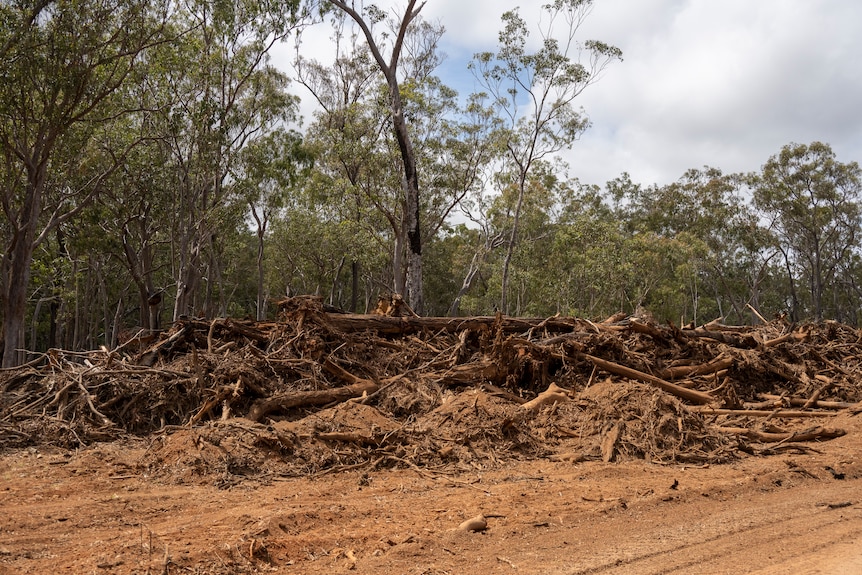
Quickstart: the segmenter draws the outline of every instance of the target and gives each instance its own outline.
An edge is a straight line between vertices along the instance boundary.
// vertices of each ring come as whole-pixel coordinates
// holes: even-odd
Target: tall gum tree
[[[115,109],[104,111],[110,98],[126,80],[144,50],[161,40],[161,34],[168,12],[168,3],[134,0],[59,0],[55,2],[5,3],[0,7],[0,19],[4,24],[0,37],[3,56],[0,61],[0,157],[2,176],[0,199],[5,219],[2,261],[3,367],[19,364],[34,249],[61,223],[71,218],[93,200],[107,171],[95,176],[83,188],[55,187],[63,191],[50,199],[44,194],[52,175],[52,159],[71,129],[84,125],[94,126],[123,112]]]
[[[527,50],[530,33],[527,23],[515,9],[502,15],[503,28],[499,34],[499,48],[497,52],[483,52],[475,55],[471,68],[479,81],[492,97],[496,108],[507,124],[506,148],[511,166],[512,179],[518,191],[513,212],[502,270],[500,311],[509,313],[508,288],[511,262],[518,238],[521,214],[529,176],[534,164],[570,146],[589,127],[589,121],[574,105],[575,100],[586,88],[599,80],[609,64],[622,58],[622,50],[594,39],[580,43],[576,37],[593,4],[592,0],[556,0],[542,7],[546,22],[540,28],[540,46],[534,53]],[[558,35],[555,29],[560,20],[564,20],[563,33]]]
[[[772,228],[777,234],[784,254],[792,290],[797,280],[807,285],[811,304],[810,311],[818,321],[824,318],[824,295],[827,287],[835,283],[835,273],[859,246],[859,227],[862,214],[862,171],[856,162],[846,163],[838,162],[830,146],[819,141],[808,144],[791,144],[784,146],[778,154],[770,158],[754,181],[754,204],[770,219]],[[794,320],[802,319],[800,305],[794,298],[791,314]],[[794,269],[798,270],[799,277],[794,277]]]
[[[381,73],[364,40],[349,30],[347,14],[336,12],[332,14],[334,58],[330,65],[326,65],[302,54],[298,44],[295,62],[297,81],[307,89],[317,103],[317,107],[306,133],[308,144],[319,151],[312,183],[306,188],[313,202],[326,206],[320,216],[355,230],[342,252],[349,259],[350,291],[349,309],[355,312],[359,308],[360,276],[371,274],[373,270],[364,270],[360,254],[367,249],[393,253],[393,260],[399,261],[404,242],[402,229],[404,194],[398,177],[393,184],[387,182],[391,177],[391,160],[385,152],[385,136],[389,129],[388,106],[381,106],[379,84]],[[393,265],[391,285],[395,292],[403,293],[404,281],[400,265]],[[390,189],[401,190],[399,197],[393,198],[385,192]],[[395,247],[382,240],[384,235],[394,238]],[[386,233],[386,223],[391,229],[391,234]]]
[[[176,212],[171,221],[174,285],[173,319],[189,314],[222,315],[227,312],[220,253],[221,230],[235,218],[228,205],[231,194],[231,175],[243,147],[293,119],[297,103],[286,91],[287,77],[269,64],[271,48],[299,26],[302,19],[298,0],[219,2],[191,0],[185,4],[177,24],[186,32],[161,55],[157,90],[164,100],[152,118],[153,136],[169,151],[170,163],[163,168],[171,171],[173,202]]]
[[[301,135],[294,131],[279,129],[257,140],[243,149],[238,167],[235,174],[238,199],[247,204],[255,224],[255,233],[257,240],[257,283],[256,316],[258,321],[263,321],[266,317],[267,293],[265,287],[265,244],[271,220],[282,211],[298,181],[309,173],[313,158],[303,145]]]
[[[391,107],[388,97],[389,87],[366,42],[345,12],[332,12],[334,59],[329,67],[300,54],[295,61],[299,80],[311,93],[319,106],[307,134],[322,151],[316,170],[322,178],[317,186],[329,200],[329,211],[342,221],[365,231],[356,241],[375,245],[392,255],[390,289],[404,294],[409,244],[407,196],[400,182],[401,151],[391,126]],[[484,107],[478,94],[468,99],[465,106],[459,104],[456,92],[441,82],[434,74],[442,59],[437,47],[445,29],[418,17],[408,27],[401,46],[397,77],[404,117],[408,119],[417,172],[422,183],[419,206],[423,259],[453,212],[469,194],[482,186],[482,171],[494,153],[491,136],[496,118]],[[395,36],[403,23],[394,16],[370,10],[365,13],[382,41]],[[351,270],[356,294],[357,267],[355,257]],[[379,273],[369,269],[362,273],[368,278]],[[379,226],[384,219],[389,228]],[[425,312],[430,308],[425,297]]]
[[[388,58],[384,55],[385,41],[374,34],[373,25],[385,18],[383,12],[373,5],[367,7],[364,14],[356,7],[356,3],[337,0],[330,0],[324,3],[344,12],[360,27],[373,57],[384,76],[388,87],[389,105],[393,131],[399,148],[403,172],[402,183],[405,195],[405,216],[404,221],[408,243],[407,277],[405,288],[407,300],[417,313],[422,313],[424,306],[422,278],[422,241],[420,223],[420,196],[416,157],[405,114],[398,74],[398,69],[404,43],[409,28],[424,7],[425,1],[417,4],[416,0],[409,0],[403,12]]]

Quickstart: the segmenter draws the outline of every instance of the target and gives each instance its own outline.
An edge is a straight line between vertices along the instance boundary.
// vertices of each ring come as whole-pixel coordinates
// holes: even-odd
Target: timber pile
[[[482,468],[516,457],[547,457],[566,460],[643,458],[654,461],[722,462],[746,453],[768,453],[844,434],[828,423],[839,411],[857,412],[862,398],[862,338],[856,329],[832,322],[792,326],[779,319],[756,327],[709,324],[684,328],[659,324],[647,317],[618,315],[599,322],[563,317],[533,319],[504,317],[418,318],[395,297],[376,315],[350,315],[327,309],[317,297],[299,297],[282,301],[280,319],[274,322],[183,319],[148,348],[132,351],[132,341],[116,350],[73,353],[53,350],[23,367],[0,372],[0,449],[46,443],[68,448],[135,435],[154,438],[144,465],[151,473],[187,480],[216,473],[223,484],[242,477],[320,473],[334,470],[399,465],[425,470]]]

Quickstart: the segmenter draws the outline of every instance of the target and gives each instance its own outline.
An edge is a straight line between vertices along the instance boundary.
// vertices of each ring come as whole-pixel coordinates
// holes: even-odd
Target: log
[[[328,324],[343,332],[375,331],[381,334],[396,335],[419,332],[424,330],[454,333],[464,330],[488,330],[498,325],[502,331],[511,333],[524,332],[540,326],[550,331],[561,332],[568,332],[584,324],[575,318],[523,318],[480,316],[456,318],[442,317],[391,317],[369,314],[327,314]]]
[[[779,395],[760,393],[757,397],[771,401],[786,401],[792,406],[802,407],[810,400],[804,398],[794,397],[783,397]],[[825,409],[834,409],[838,410],[851,408],[857,405],[856,403],[843,402],[837,401],[832,401],[816,400],[810,407]]]
[[[668,340],[673,334],[663,332],[658,326],[642,322],[636,319],[631,319],[629,323],[630,329],[634,332],[644,334],[663,342]]]
[[[728,409],[716,408],[709,406],[693,406],[688,408],[690,411],[704,415],[731,415],[755,417],[796,418],[831,417],[837,413],[779,409],[773,410],[735,409]]]
[[[715,431],[737,435],[742,435],[751,440],[765,443],[788,442],[801,442],[833,439],[845,435],[846,431],[839,428],[831,428],[819,426],[802,432],[791,432],[781,433],[763,432],[752,430],[746,428],[726,427],[715,427]]]
[[[717,401],[713,396],[707,393],[686,388],[672,383],[652,375],[587,354],[580,354],[585,358],[591,362],[597,367],[613,374],[641,381],[663,390],[676,396],[691,402],[701,404],[709,404]]]
[[[359,397],[366,393],[372,393],[380,387],[372,381],[362,380],[363,382],[326,390],[303,391],[283,394],[255,401],[250,408],[247,418],[258,423],[265,415],[278,410],[282,411],[301,406],[322,406],[331,403],[339,403],[355,397]]]
[[[329,358],[327,358],[322,364],[322,368],[332,375],[346,382],[351,385],[362,385],[372,383],[371,381],[354,375],[344,369]]]
[[[723,324],[720,317],[719,319],[713,320],[701,327],[709,331],[722,331],[736,333],[749,333],[753,330],[752,326],[748,326],[744,325],[740,326],[730,325]]]
[[[500,383],[504,381],[508,373],[505,367],[496,362],[488,360],[483,360],[454,366],[440,374],[438,381],[445,385],[463,385],[467,386],[485,383]]]
[[[764,347],[773,347],[781,343],[788,341],[803,341],[810,336],[809,334],[800,332],[791,332],[775,338],[764,342]]]
[[[739,334],[722,331],[713,331],[702,328],[696,328],[694,329],[684,329],[679,332],[687,337],[706,338],[721,342],[734,347],[746,349],[752,349],[756,348],[760,345],[757,339],[749,334]]]
[[[697,376],[715,373],[732,367],[735,361],[733,358],[719,358],[708,363],[696,365],[670,367],[660,371],[659,375],[661,378],[670,380]]]

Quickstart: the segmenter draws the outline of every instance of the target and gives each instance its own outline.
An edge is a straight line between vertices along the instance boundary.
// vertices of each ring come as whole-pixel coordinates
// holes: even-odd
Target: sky
[[[844,0],[595,0],[577,39],[596,39],[621,48],[624,61],[612,64],[599,81],[586,89],[576,100],[590,119],[592,127],[562,156],[570,165],[569,175],[586,184],[602,185],[627,171],[636,183],[663,185],[678,180],[687,169],[711,166],[728,173],[757,171],[786,144],[819,141],[830,144],[839,162],[862,162],[862,1]],[[438,75],[462,95],[480,89],[466,67],[474,52],[495,50],[502,12],[516,7],[531,26],[537,24],[544,0],[427,0],[422,16],[447,28],[440,45],[447,58]],[[381,0],[379,4],[404,9],[405,0]],[[304,97],[303,112],[310,112],[310,98],[298,91]],[[274,63],[287,65],[286,51]],[[326,42],[324,30],[318,42]]]

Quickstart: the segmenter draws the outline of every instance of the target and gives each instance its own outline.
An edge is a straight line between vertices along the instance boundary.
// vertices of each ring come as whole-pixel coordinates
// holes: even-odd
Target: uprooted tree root
[[[278,322],[182,319],[150,346],[133,352],[131,342],[118,349],[75,354],[53,350],[23,367],[0,372],[0,448],[44,444],[71,447],[130,436],[150,437],[152,446],[141,463],[150,473],[177,481],[214,481],[226,485],[244,478],[303,475],[364,467],[411,466],[425,473],[444,473],[487,467],[515,458],[598,459],[608,461],[636,458],[662,462],[723,462],[772,442],[818,441],[841,435],[843,431],[819,425],[841,410],[857,410],[862,345],[858,330],[834,322],[791,326],[779,320],[755,327],[726,326],[717,322],[683,329],[639,317],[614,316],[602,322],[559,317],[536,319],[497,317],[423,318],[412,315],[354,315],[327,311],[318,297],[285,299]]]

